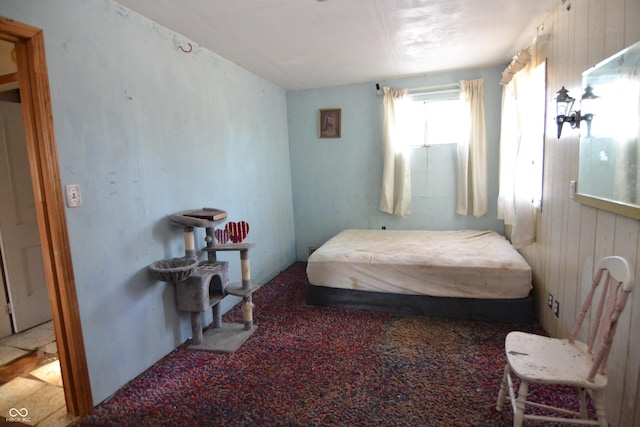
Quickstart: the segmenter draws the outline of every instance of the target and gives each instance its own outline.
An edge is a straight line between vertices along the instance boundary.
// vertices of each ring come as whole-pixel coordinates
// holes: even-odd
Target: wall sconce
[[[582,115],[580,110],[572,110],[575,99],[569,95],[568,90],[563,86],[557,93],[556,101],[557,111],[556,121],[557,125],[557,136],[560,140],[562,129],[564,123],[570,123],[571,127],[575,129],[580,127],[580,122],[583,120],[587,121],[589,126],[594,114],[588,114]],[[587,86],[581,100],[594,99],[596,98],[592,91],[591,87]]]

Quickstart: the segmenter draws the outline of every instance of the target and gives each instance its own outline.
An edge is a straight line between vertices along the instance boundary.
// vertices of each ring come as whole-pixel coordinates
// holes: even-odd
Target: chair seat
[[[566,339],[557,339],[521,332],[512,332],[507,335],[505,342],[506,356],[513,372],[519,377],[531,383],[546,384],[563,384],[596,390],[605,388],[607,381],[606,375],[597,374],[593,381],[588,381],[587,377],[593,363],[593,355],[587,352],[587,346],[576,339],[572,345]]]

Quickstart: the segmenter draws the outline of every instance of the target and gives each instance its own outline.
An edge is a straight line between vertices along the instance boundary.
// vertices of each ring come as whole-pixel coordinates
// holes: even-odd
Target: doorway
[[[20,89],[0,90],[0,186],[0,199],[4,201],[0,206],[0,262],[2,266],[2,275],[0,282],[5,284],[0,289],[0,303],[9,308],[0,312],[0,339],[12,334],[22,332],[51,320],[51,314],[45,275],[34,200],[24,133],[24,123],[18,92],[15,97],[17,102],[3,101]]]
[[[33,189],[38,227],[46,282],[64,386],[67,409],[73,415],[84,416],[91,412],[93,405],[81,326],[69,244],[52,115],[43,34],[42,30],[0,16],[0,39],[14,43],[18,68],[17,75],[22,105],[22,111],[28,160]]]

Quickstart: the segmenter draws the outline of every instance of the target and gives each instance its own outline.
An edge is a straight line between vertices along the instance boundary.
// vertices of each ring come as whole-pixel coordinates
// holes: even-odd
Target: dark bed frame
[[[526,298],[516,299],[485,299],[437,297],[421,295],[394,294],[317,286],[307,282],[306,287],[306,304],[313,305],[377,311],[406,314],[422,315],[467,320],[473,320],[516,323],[532,323],[534,319],[533,302],[533,296],[531,292]]]

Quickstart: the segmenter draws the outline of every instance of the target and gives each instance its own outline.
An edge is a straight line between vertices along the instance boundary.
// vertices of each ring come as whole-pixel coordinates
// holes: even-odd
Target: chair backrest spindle
[[[594,321],[591,325],[591,330],[588,342],[588,349],[589,353],[593,353],[594,346],[596,343],[596,339],[603,322],[602,317],[604,310],[606,304],[607,306],[607,298],[611,283],[611,276],[609,272],[605,270],[606,275],[604,281],[604,285],[601,290],[600,298],[598,304]],[[606,315],[605,317],[605,323],[607,320]],[[603,335],[606,331],[602,331]]]
[[[597,288],[600,283],[602,275],[604,271],[604,268],[599,268],[594,277],[588,294],[584,301],[582,306],[578,317],[575,322],[570,335],[569,340],[570,343],[573,343],[580,329],[585,318],[591,307],[592,302],[595,292]]]
[[[614,282],[612,291],[612,295],[609,300],[608,308],[604,326],[598,345],[599,347],[597,352],[590,372],[587,379],[591,382],[597,373],[604,374],[609,353],[618,323],[619,317],[627,302],[630,291],[626,291],[620,282]]]

